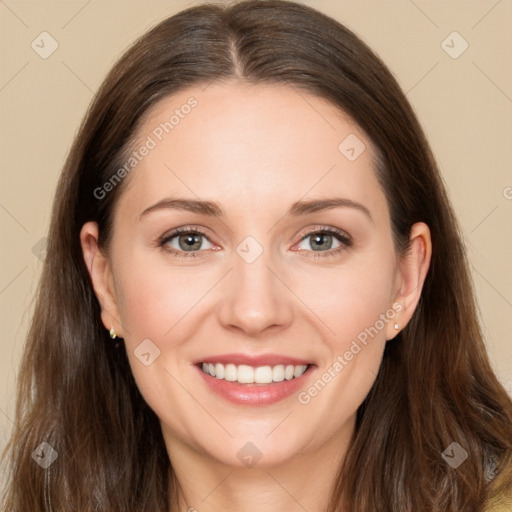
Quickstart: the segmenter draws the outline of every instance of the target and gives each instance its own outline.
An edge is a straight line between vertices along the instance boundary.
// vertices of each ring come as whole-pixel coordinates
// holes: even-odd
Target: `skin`
[[[140,143],[192,95],[199,103],[130,173],[115,211],[113,237],[108,250],[99,250],[97,223],[87,222],[80,233],[83,252],[102,311],[103,324],[124,339],[133,374],[144,398],[160,419],[165,443],[180,486],[180,511],[192,507],[201,511],[324,511],[336,468],[340,465],[354,427],[355,413],[373,384],[386,344],[407,324],[417,305],[430,261],[432,247],[428,226],[420,222],[412,227],[410,252],[400,260],[394,252],[387,202],[373,171],[374,150],[369,139],[350,119],[325,100],[287,86],[254,85],[226,81],[204,88],[190,88],[162,100],[147,113],[136,137]],[[395,304],[401,309],[308,404],[300,404],[296,394],[273,405],[261,407],[235,405],[212,393],[191,364],[203,357],[228,353],[259,354],[276,353],[311,360],[316,366],[303,390],[320,377],[363,331]],[[164,251],[157,243],[161,236],[180,226],[202,228],[206,235],[196,257],[180,257]],[[144,209],[169,196],[216,201],[223,210],[223,218],[172,209],[159,209],[139,218]],[[295,201],[341,196],[366,206],[372,219],[356,208],[340,207],[293,217],[285,214]],[[319,249],[309,231],[321,231],[322,226],[338,228],[349,234],[354,243],[333,254],[340,243],[334,238]],[[349,161],[337,147],[349,134],[355,134],[367,147],[355,161]],[[146,367],[133,354],[143,339],[149,339],[161,350],[159,358]],[[253,263],[246,263],[235,250],[248,235],[254,238],[264,251]],[[236,455],[247,442],[253,443],[263,456],[253,468],[247,468]],[[178,236],[166,244],[180,250]]]

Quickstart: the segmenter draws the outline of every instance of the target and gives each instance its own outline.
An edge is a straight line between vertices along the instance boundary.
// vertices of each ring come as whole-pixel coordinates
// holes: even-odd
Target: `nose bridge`
[[[269,248],[265,248],[252,237],[247,237],[236,247],[236,254],[233,254],[233,269],[227,285],[229,290],[222,305],[220,319],[225,327],[236,326],[249,334],[254,335],[271,326],[277,326],[284,327],[290,323],[293,311],[293,305],[291,301],[291,295],[286,288],[274,274],[277,263],[273,264],[272,254]]]

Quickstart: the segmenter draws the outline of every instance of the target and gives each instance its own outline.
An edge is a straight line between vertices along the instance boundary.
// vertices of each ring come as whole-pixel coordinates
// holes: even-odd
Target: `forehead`
[[[287,85],[259,85],[227,82],[185,89],[161,100],[146,113],[137,132],[132,149],[139,153],[136,164],[130,172],[125,196],[129,196],[130,204],[140,210],[149,202],[173,194],[193,196],[229,203],[230,199],[248,207],[275,205],[284,207],[305,196],[326,195],[335,190],[359,201],[365,199],[369,207],[379,205],[383,198],[374,172],[375,154],[370,140],[349,117],[327,100]]]

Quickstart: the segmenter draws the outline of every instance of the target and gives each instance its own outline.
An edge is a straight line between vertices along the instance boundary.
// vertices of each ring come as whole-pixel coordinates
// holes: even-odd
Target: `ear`
[[[109,259],[101,250],[98,243],[98,226],[96,222],[89,221],[83,225],[80,234],[80,238],[83,255],[93,286],[96,295],[101,306],[101,316],[103,324],[108,331],[113,327],[117,336],[123,338],[123,328],[121,324],[114,284],[113,276]]]
[[[393,302],[393,308],[397,313],[394,319],[387,324],[387,331],[386,336],[388,340],[394,338],[400,330],[404,328],[411,319],[420,299],[423,286],[430,265],[432,250],[432,246],[430,230],[427,224],[421,222],[413,225],[411,229],[410,238],[410,248],[406,254],[400,260],[398,264],[399,271],[397,281],[397,294]],[[395,329],[395,324],[398,324],[398,329]]]

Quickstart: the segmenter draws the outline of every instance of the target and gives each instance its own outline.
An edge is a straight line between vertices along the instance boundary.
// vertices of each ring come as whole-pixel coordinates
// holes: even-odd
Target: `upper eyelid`
[[[326,232],[343,236],[351,240],[352,236],[346,231],[344,229],[327,226],[323,225],[325,226],[320,226],[312,228],[307,228],[301,236],[302,236],[301,240],[305,237],[317,232]]]
[[[210,243],[215,244],[210,238],[206,232],[199,228],[180,227],[170,231],[157,239],[160,246],[179,236],[184,234],[191,233],[197,233],[206,238]]]

